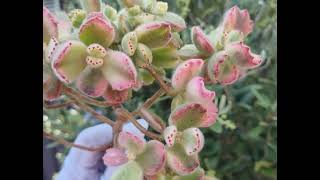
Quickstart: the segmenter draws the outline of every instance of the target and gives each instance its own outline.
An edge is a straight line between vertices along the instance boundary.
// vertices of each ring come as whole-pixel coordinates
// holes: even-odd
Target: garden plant
[[[264,56],[258,53],[253,52],[245,41],[254,30],[254,23],[248,11],[235,6],[228,9],[210,32],[205,30],[199,25],[192,25],[189,29],[185,19],[186,13],[177,14],[169,11],[169,3],[155,0],[119,0],[120,9],[98,0],[81,0],[81,8],[69,10],[67,17],[61,18],[43,6],[43,89],[44,109],[49,110],[73,106],[82,111],[89,113],[96,119],[111,126],[113,131],[113,142],[96,148],[88,147],[84,144],[73,144],[44,129],[43,136],[63,144],[89,151],[104,151],[103,161],[107,167],[120,166],[112,175],[111,180],[163,180],[167,179],[178,180],[214,179],[202,166],[200,156],[208,137],[202,132],[209,128],[217,130],[216,123],[233,129],[234,124],[224,119],[232,104],[232,100],[229,96],[228,87],[232,86],[246,77],[265,62]],[[151,87],[159,87],[153,94],[133,109],[125,104],[139,97],[138,92]],[[150,108],[165,99],[172,101],[167,109],[168,117],[153,112]],[[145,138],[123,130],[123,125],[129,121],[147,137]],[[137,121],[139,116],[149,123],[150,128],[146,129]],[[101,114],[98,109],[107,109],[113,113],[112,117]],[[219,97],[212,87],[223,88],[225,93]],[[183,41],[186,31],[191,42]]]

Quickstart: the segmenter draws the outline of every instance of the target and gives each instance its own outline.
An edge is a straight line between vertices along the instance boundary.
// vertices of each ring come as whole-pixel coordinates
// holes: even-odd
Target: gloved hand
[[[105,167],[102,158],[105,152],[92,152],[76,148],[71,148],[64,162],[61,170],[58,175],[56,180],[109,180],[112,174],[118,167]],[[86,129],[81,132],[78,136],[75,141],[76,144],[85,145],[85,146],[95,148],[112,142],[112,127],[106,124],[101,124]],[[131,132],[138,136],[144,137],[144,134],[137,129],[132,123],[128,123],[123,125],[123,130]],[[137,121],[145,128],[148,129],[148,124],[145,120],[141,119]]]

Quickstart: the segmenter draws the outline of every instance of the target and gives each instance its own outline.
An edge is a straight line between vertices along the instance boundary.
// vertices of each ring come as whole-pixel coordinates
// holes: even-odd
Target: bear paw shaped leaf
[[[191,33],[192,41],[197,48],[200,52],[206,55],[210,55],[213,54],[215,50],[214,49],[213,45],[210,41],[209,39],[202,30],[199,26],[193,26],[192,29]]]
[[[195,76],[187,82],[185,86],[179,94],[174,97],[171,104],[172,108],[172,112],[169,118],[169,123],[172,124],[178,123],[179,125],[187,128],[192,127],[209,127],[215,123],[218,115],[218,109],[215,103],[213,102],[215,97],[215,91],[210,91],[205,87],[204,78],[199,76]],[[183,113],[191,114],[186,116],[187,120],[183,120],[185,115]]]
[[[58,22],[55,16],[45,7],[43,7],[43,41],[48,44],[52,36],[53,37],[57,38],[58,36]]]
[[[172,147],[168,148],[167,149],[167,163],[171,170],[179,175],[183,176],[186,175],[193,173],[199,166],[200,163],[199,162],[198,156],[197,154],[193,155],[187,155],[182,145],[177,143]]]
[[[194,77],[200,74],[200,72],[204,63],[205,62],[201,59],[189,59],[179,64],[173,74],[171,80],[172,78],[172,86],[176,91],[180,91],[184,89],[189,81],[190,80]]]
[[[224,51],[220,51],[212,56],[209,60],[207,66],[207,74],[210,79],[213,83],[219,83],[225,85],[233,84],[235,82],[242,76],[245,75],[246,71],[257,67],[263,62],[262,58],[258,55],[251,52],[250,48],[242,42],[234,42],[227,45]]]
[[[115,29],[110,21],[100,12],[93,12],[89,14],[80,27],[79,32],[79,38],[84,44],[89,45],[93,43],[97,43],[101,45],[106,48],[107,48],[114,42],[116,34]]]
[[[118,140],[119,148],[108,150],[106,152],[103,159],[105,164],[110,166],[117,165],[121,165],[119,169],[114,172],[111,179],[118,180],[125,178],[127,180],[132,180],[130,179],[139,180],[143,180],[143,175],[147,176],[151,176],[156,174],[163,169],[166,160],[165,147],[161,142],[154,140],[147,142],[140,136],[135,135],[129,132],[123,131],[119,133]],[[132,167],[133,166],[135,171],[135,176],[127,176]]]
[[[222,24],[224,28],[224,32],[228,32],[227,33],[233,30],[238,30],[244,34],[244,36],[247,36],[252,31],[254,23],[253,22],[250,18],[250,16],[247,10],[241,10],[236,6],[234,6],[226,12]]]
[[[172,126],[167,127],[163,133],[164,138],[166,143],[168,147],[171,147],[178,143],[179,144],[181,144],[185,151],[185,152],[188,156],[193,155],[199,153],[202,149],[204,145],[204,137],[202,132],[197,128],[190,128],[180,131],[178,131],[175,125],[170,125]]]
[[[146,23],[138,26],[135,30],[136,33],[138,38],[138,42],[142,43],[146,45],[150,48],[154,48],[161,47],[165,46],[171,40],[172,36],[171,28],[170,24],[163,21],[159,21],[161,22],[156,22]]]

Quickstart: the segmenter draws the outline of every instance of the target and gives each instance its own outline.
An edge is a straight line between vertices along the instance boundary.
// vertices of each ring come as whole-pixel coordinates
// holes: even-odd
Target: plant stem
[[[138,123],[134,117],[130,112],[123,108],[120,108],[119,111],[123,116],[124,114],[124,118],[125,117],[133,124],[143,133],[147,136],[153,139],[155,139],[161,141],[163,138],[162,139],[161,135],[157,134],[154,133],[149,131],[143,127],[143,126]]]
[[[70,105],[74,103],[72,100],[66,100],[68,101],[58,103],[50,104],[46,101],[43,101],[43,106],[47,109],[63,108],[64,107]]]
[[[138,115],[141,108],[149,109],[156,101],[157,99],[163,95],[164,95],[165,92],[164,91],[161,87],[158,91],[145,101],[143,105],[132,112],[133,117],[134,116]]]
[[[147,111],[161,96],[165,94],[164,90],[161,87],[160,89],[144,102],[144,104],[135,110],[131,113],[132,116],[136,116],[139,115],[149,123],[152,128],[161,133],[162,131],[162,124],[157,122],[155,122],[149,118],[150,117],[145,115],[142,111],[143,110]]]
[[[119,134],[122,130],[123,124],[128,121],[127,120],[126,117],[123,116],[120,110],[119,112],[119,109],[121,108],[115,108],[114,111],[117,117],[115,124],[113,127],[113,147],[117,147],[118,145],[118,141],[117,141]]]
[[[88,151],[104,151],[112,146],[112,144],[109,144],[94,148],[88,147],[81,145],[70,142],[62,138],[60,138],[56,137],[49,133],[43,131],[43,137],[44,137],[51,140],[55,141],[60,144],[64,144],[62,145],[69,147],[73,147]]]
[[[162,77],[160,77],[153,67],[149,64],[145,64],[141,67],[147,70],[157,81],[162,89],[169,95],[172,96],[173,94],[171,90],[170,89],[171,87],[166,84],[163,80]]]
[[[228,86],[224,86],[223,89],[224,92],[226,96],[228,101],[232,101],[233,100],[233,96],[231,96],[229,87]]]
[[[84,101],[89,104],[96,106],[103,107],[108,107],[113,105],[105,101],[99,101],[92,98],[88,97],[77,91],[71,88],[64,85],[63,87],[63,91],[66,95],[70,95],[71,94],[77,97],[77,99],[80,99]]]
[[[82,102],[81,102],[78,100],[76,95],[72,94],[67,94],[66,92],[66,95],[70,97],[70,99],[74,100],[76,105],[80,107],[83,110],[90,113],[96,118],[101,121],[107,124],[108,124],[113,127],[115,123],[110,119],[102,115],[97,112],[92,108],[86,104]]]
[[[140,110],[139,115],[148,122],[151,127],[158,132],[161,133],[163,132],[166,126],[164,122],[161,119],[161,118],[152,112],[148,111],[149,110],[142,107]]]

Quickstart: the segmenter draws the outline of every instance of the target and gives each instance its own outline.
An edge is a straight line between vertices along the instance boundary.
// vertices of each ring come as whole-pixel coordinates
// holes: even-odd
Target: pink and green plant
[[[251,52],[250,47],[244,44],[244,40],[253,29],[253,23],[247,10],[241,10],[236,6],[227,11],[220,25],[211,34],[207,34],[198,26],[191,27],[191,34],[192,44],[184,44],[180,37],[179,33],[187,29],[187,25],[182,17],[172,12],[168,12],[168,3],[154,0],[119,0],[122,8],[120,12],[98,0],[82,0],[82,9],[76,9],[71,11],[68,16],[72,28],[68,39],[59,36],[60,21],[47,8],[43,6],[43,43],[44,47],[43,68],[44,77],[43,84],[43,95],[46,108],[60,108],[69,103],[58,103],[54,106],[49,106],[48,101],[59,101],[65,94],[71,103],[92,114],[98,119],[112,126],[115,133],[111,148],[97,148],[96,150],[105,151],[104,162],[107,166],[122,166],[112,175],[111,180],[141,180],[145,179],[156,180],[167,179],[180,180],[197,179],[206,180],[210,179],[201,167],[198,156],[205,143],[205,138],[200,129],[212,126],[217,120],[219,113],[215,100],[215,92],[207,89],[205,84],[210,84],[226,86],[234,83],[245,75],[251,69],[258,67],[263,61],[260,56]],[[159,83],[161,88],[141,106],[134,111],[130,112],[120,105],[132,97],[132,93],[155,82]],[[156,101],[160,97],[165,94],[172,97],[171,110],[167,125],[148,110]],[[145,135],[152,140],[147,141],[143,138],[122,130],[122,124],[129,120]],[[112,120],[96,112],[89,105],[104,107],[112,107],[117,115],[116,119]],[[143,128],[135,119],[139,115],[149,122],[154,131]],[[174,70],[171,80],[165,80],[165,75],[167,70]],[[45,132],[46,137],[51,135]],[[103,101],[96,99],[102,97]]]

